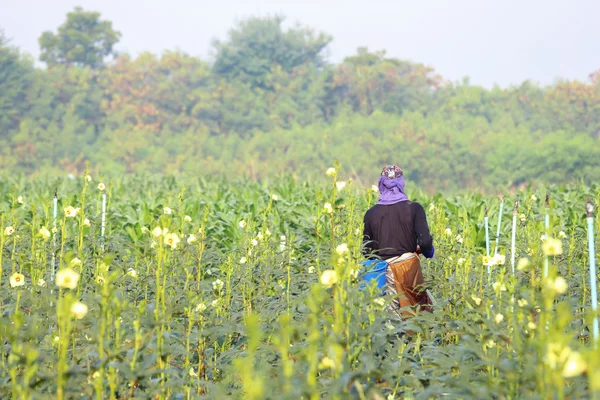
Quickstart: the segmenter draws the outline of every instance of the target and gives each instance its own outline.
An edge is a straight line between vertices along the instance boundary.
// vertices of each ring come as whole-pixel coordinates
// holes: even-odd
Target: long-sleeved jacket
[[[408,252],[415,252],[418,245],[422,254],[426,257],[431,258],[434,252],[433,241],[428,226],[424,209],[419,203],[408,201],[404,201],[389,205],[382,205],[378,204],[372,207],[364,215],[364,241],[363,252],[366,257],[372,258],[377,257],[385,259],[401,255]]]

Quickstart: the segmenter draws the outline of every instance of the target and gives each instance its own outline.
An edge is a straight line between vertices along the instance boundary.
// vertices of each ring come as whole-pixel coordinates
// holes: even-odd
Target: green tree
[[[120,32],[114,30],[110,21],[100,20],[100,12],[86,11],[77,6],[74,11],[67,13],[67,21],[60,26],[56,34],[49,31],[44,32],[39,39],[41,51],[40,60],[45,62],[50,66],[57,64],[61,64],[81,66],[87,66],[91,68],[99,68],[103,66],[105,58],[109,56],[114,56],[113,48],[121,36]]]
[[[272,86],[268,81],[268,76],[274,67],[280,67],[284,72],[292,73],[295,68],[303,65],[307,66],[322,67],[325,63],[323,51],[333,38],[323,33],[316,33],[310,29],[297,26],[284,31],[282,25],[284,18],[280,16],[263,18],[251,18],[241,22],[236,28],[230,30],[227,41],[222,42],[218,40],[213,41],[216,52],[215,61],[213,67],[214,72],[220,76],[229,79],[238,78],[254,87],[272,91]]]
[[[34,68],[31,62],[23,59],[18,50],[10,45],[2,30],[0,30],[0,138],[7,138],[10,132],[18,128],[21,119],[28,108],[28,92],[33,83]]]

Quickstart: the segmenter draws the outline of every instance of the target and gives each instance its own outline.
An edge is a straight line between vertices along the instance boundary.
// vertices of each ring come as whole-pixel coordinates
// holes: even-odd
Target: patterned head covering
[[[389,165],[384,167],[381,173],[378,184],[380,196],[378,204],[387,205],[394,204],[403,201],[409,200],[405,193],[405,183],[402,169],[396,165]]]
[[[396,165],[388,165],[382,169],[381,176],[387,177],[385,178],[389,179],[396,179],[402,176],[403,172],[401,168]]]

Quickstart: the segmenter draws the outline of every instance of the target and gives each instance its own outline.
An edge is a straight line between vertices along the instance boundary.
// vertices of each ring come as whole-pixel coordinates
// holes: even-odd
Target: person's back
[[[426,257],[432,257],[433,244],[423,207],[418,203],[407,200],[387,205],[381,204],[376,204],[367,211],[364,217],[364,252],[367,257],[375,257],[386,259],[417,251],[417,245]]]

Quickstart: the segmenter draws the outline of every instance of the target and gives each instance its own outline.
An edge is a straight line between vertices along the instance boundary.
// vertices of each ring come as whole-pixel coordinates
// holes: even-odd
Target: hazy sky
[[[473,83],[488,86],[517,84],[527,79],[544,84],[553,83],[557,77],[586,80],[591,72],[600,68],[600,0],[594,0],[280,0],[61,0],[0,0],[0,26],[16,46],[37,57],[39,53],[37,40],[43,30],[53,30],[65,20],[65,14],[76,6],[98,11],[123,34],[117,49],[135,54],[147,50],[158,53],[166,49],[179,49],[194,55],[206,57],[211,54],[211,38],[223,38],[236,21],[252,15],[284,14],[288,23],[299,22],[332,35],[334,39],[329,49],[330,60],[336,62],[354,53],[359,46],[367,46],[372,50],[386,49],[389,56],[417,61],[433,67],[447,79],[458,80],[468,75]]]

